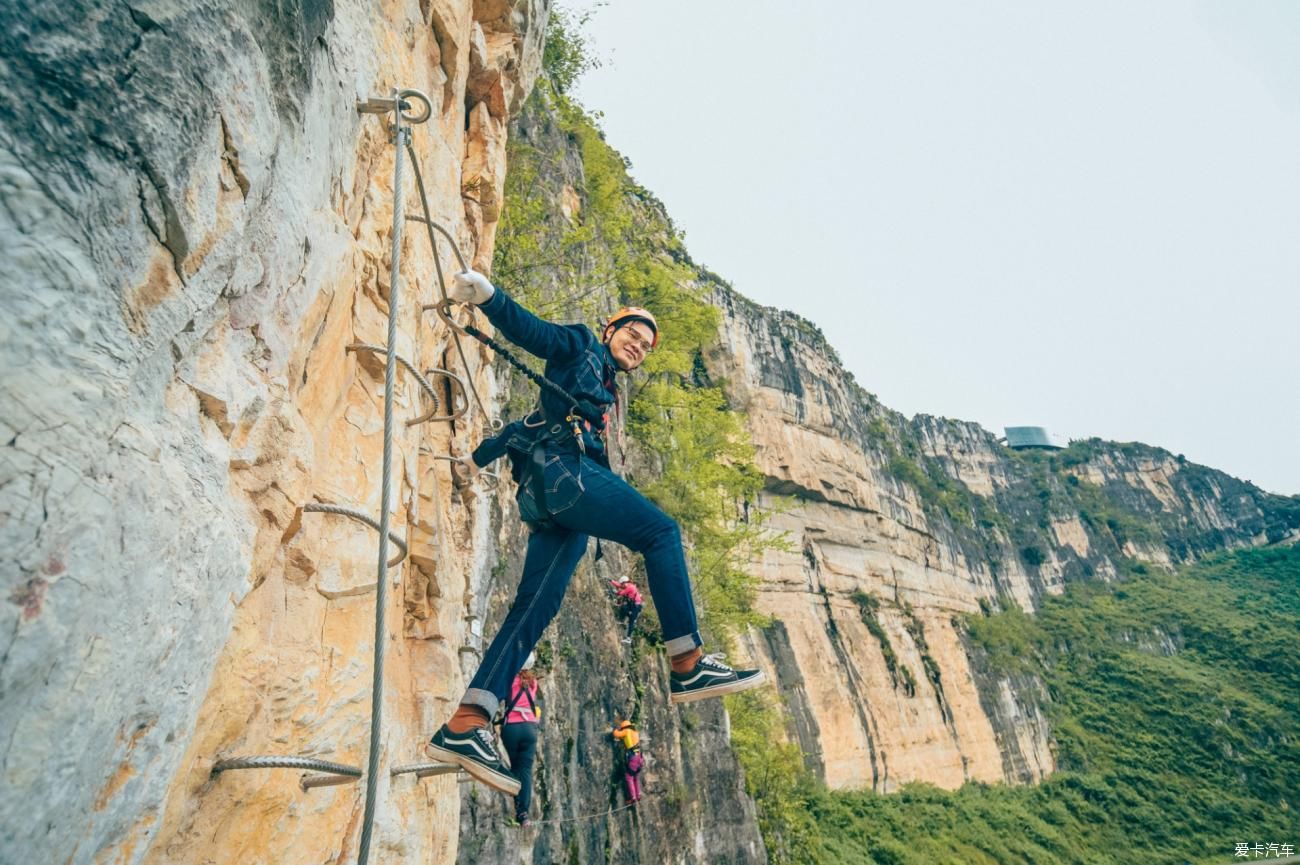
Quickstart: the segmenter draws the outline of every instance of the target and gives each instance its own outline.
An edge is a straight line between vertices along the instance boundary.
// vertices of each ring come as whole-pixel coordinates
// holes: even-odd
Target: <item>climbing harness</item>
[[[452,316],[451,307],[452,301],[446,295],[445,286],[441,286],[444,300],[437,304],[425,305],[424,310],[433,309],[454,332],[458,331],[475,339],[493,351],[540,388],[559,398],[569,407],[564,423],[568,425],[579,453],[586,453],[586,446],[582,434],[582,422],[604,423],[603,414],[594,406],[574,396],[555,383],[530,368],[507,348],[471,324],[459,324]],[[548,530],[555,525],[546,504],[547,492],[544,479],[546,438],[544,437],[533,446],[528,464],[516,495],[521,520],[535,531]],[[420,220],[430,227],[435,227],[446,236],[445,230],[428,220]],[[429,236],[437,261],[437,246],[431,229]],[[457,249],[457,257],[464,263]],[[527,491],[531,486],[531,496]]]

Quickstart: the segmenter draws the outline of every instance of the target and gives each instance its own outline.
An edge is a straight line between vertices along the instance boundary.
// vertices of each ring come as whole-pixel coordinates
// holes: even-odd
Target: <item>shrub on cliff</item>
[[[1172,575],[1152,569],[1115,585],[1075,584],[1031,617],[1016,608],[970,619],[969,633],[994,667],[1007,674],[1036,673],[1047,686],[1059,771],[1037,787],[973,784],[951,792],[914,784],[895,795],[824,792],[809,799],[821,861],[1033,863],[1229,862],[1238,843],[1293,844],[1300,835],[1300,813],[1295,806],[1295,780],[1300,777],[1300,618],[1300,547],[1225,554]]]

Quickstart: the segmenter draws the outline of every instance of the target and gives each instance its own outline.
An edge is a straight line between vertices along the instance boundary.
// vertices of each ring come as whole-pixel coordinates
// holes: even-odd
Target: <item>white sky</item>
[[[758,302],[792,310],[819,324],[859,382],[895,409],[973,420],[1000,434],[1004,425],[1042,425],[1060,436],[1146,441],[1282,493],[1300,493],[1300,124],[1300,0],[1199,2],[927,2],[715,0],[616,0],[598,9],[586,30],[604,66],[585,75],[576,95],[590,109],[601,112],[609,141],[632,161],[634,176],[664,201],[694,257]]]

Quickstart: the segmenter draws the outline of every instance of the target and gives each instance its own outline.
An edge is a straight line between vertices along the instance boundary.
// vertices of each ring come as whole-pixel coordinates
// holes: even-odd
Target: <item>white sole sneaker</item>
[[[767,681],[764,671],[760,670],[753,675],[745,678],[721,683],[707,687],[689,691],[672,693],[670,697],[670,704],[683,704],[745,691],[761,685]]]
[[[521,788],[520,782],[514,777],[496,771],[469,757],[429,743],[425,747],[425,754],[435,761],[450,763],[457,765],[476,780],[500,792],[513,796],[517,795]]]

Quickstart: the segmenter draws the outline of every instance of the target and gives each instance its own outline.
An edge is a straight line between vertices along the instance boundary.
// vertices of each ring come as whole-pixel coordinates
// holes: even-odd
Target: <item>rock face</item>
[[[296,771],[264,769],[209,777],[215,759],[248,753],[305,754],[361,766],[368,736],[376,535],[346,517],[302,511],[308,502],[337,502],[379,516],[383,362],[350,344],[383,344],[388,309],[394,154],[385,119],[357,114],[356,101],[409,86],[429,93],[434,116],[413,135],[433,211],[476,262],[490,262],[503,173],[506,123],[538,73],[545,1],[132,3],[71,2],[0,11],[4,87],[0,98],[3,378],[0,382],[0,536],[4,589],[0,678],[3,779],[0,813],[5,860],[36,862],[305,862],[351,857],[361,818],[357,784],[302,793]],[[433,407],[408,374],[399,370],[393,525],[412,555],[390,573],[385,762],[408,762],[463,683],[460,659],[467,591],[486,576],[490,515],[485,488],[455,489],[440,454],[462,454],[485,420],[477,409],[457,423],[401,424]],[[402,777],[381,783],[376,859],[385,862],[451,861],[456,847],[456,782]],[[438,297],[426,238],[408,230],[403,238],[398,351],[419,368],[466,369],[435,317],[420,310]],[[468,347],[468,375],[493,398],[482,353]],[[407,209],[419,212],[408,167]],[[435,378],[444,407],[452,394]],[[444,242],[442,268],[455,266]]]
[[[377,535],[357,521],[305,507],[329,502],[379,516],[383,417],[381,357],[390,300],[397,294],[398,352],[419,370],[450,370],[476,386],[489,414],[441,375],[431,376],[440,409],[406,370],[398,370],[392,525],[410,554],[389,572],[382,765],[407,764],[459,694],[512,590],[524,541],[509,500],[486,479],[459,484],[444,457],[466,453],[511,387],[477,344],[460,347],[424,305],[440,298],[434,256],[419,223],[405,223],[399,291],[391,284],[394,150],[385,118],[357,114],[356,102],[409,86],[429,94],[433,116],[412,137],[432,212],[477,268],[489,268],[502,209],[508,139],[529,134],[559,161],[549,201],[564,222],[582,218],[581,159],[545,118],[516,118],[539,70],[546,0],[313,0],[70,2],[0,9],[0,309],[0,582],[0,843],[6,861],[74,863],[340,862],[354,856],[363,818],[358,784],[301,790],[295,770],[210,771],[218,759],[253,754],[306,755],[361,767],[368,741]],[[851,382],[813,327],[715,288],[725,323],[707,371],[727,379],[734,406],[748,412],[769,495],[792,503],[776,520],[795,546],[764,558],[762,605],[777,621],[748,642],[787,693],[793,731],[828,784],[889,789],[904,781],[1035,780],[1053,766],[1034,681],[994,681],[968,653],[956,614],[1014,602],[1029,607],[1071,579],[1109,578],[1124,558],[1166,563],[1288,532],[1259,490],[1152,449],[1096,446],[1068,466],[1008,454],[977,426],[890,413]],[[525,841],[502,826],[506,803],[454,778],[381,777],[373,862],[398,863],[517,861],[760,863],[766,860],[719,706],[667,711],[663,657],[621,648],[601,582],[633,565],[620,552],[577,575],[570,602],[546,638],[548,723],[538,770],[539,829]],[[638,813],[623,811],[606,726],[618,714],[637,714],[648,734],[649,798]],[[470,410],[452,422],[406,422],[452,405]],[[437,263],[444,273],[460,265],[440,238]],[[408,168],[405,212],[420,211]]]
[[[793,315],[756,306],[725,287],[716,287],[713,301],[725,311],[722,340],[708,361],[713,376],[726,381],[732,406],[747,413],[768,495],[758,507],[782,507],[772,525],[789,533],[791,552],[770,552],[756,565],[764,577],[759,604],[778,624],[750,641],[786,694],[793,728],[812,768],[832,787],[889,790],[914,779],[952,788],[969,780],[1034,782],[1054,769],[1050,732],[1039,707],[1045,698],[1037,681],[994,680],[970,659],[959,616],[1013,603],[1031,611],[1044,594],[1059,593],[1068,580],[1113,577],[1125,559],[1167,566],[1209,551],[1277,540],[1297,528],[1285,500],[1152,447],[1090,442],[1055,455],[1012,453],[978,425],[925,416],[908,420],[884,407],[855,383],[815,327]]]

